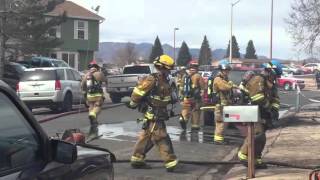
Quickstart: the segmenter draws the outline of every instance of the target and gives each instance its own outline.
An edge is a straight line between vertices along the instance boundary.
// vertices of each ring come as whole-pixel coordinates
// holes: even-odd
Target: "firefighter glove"
[[[236,84],[231,81],[229,81],[228,84],[230,85],[234,88],[239,88]]]
[[[136,109],[138,105],[138,104],[132,101],[128,102],[127,101],[126,106],[131,109]]]

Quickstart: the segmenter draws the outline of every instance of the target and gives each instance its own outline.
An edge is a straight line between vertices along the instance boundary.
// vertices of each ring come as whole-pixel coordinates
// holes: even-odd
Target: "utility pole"
[[[230,27],[230,39],[229,54],[229,62],[232,63],[232,52],[233,46],[232,48],[233,43],[232,45],[233,41],[232,43],[233,31],[233,7],[241,1],[242,0],[239,0],[234,3],[231,3],[231,17],[230,24],[231,22]]]
[[[271,0],[271,17],[270,32],[270,60],[272,60],[273,56],[273,0]]]
[[[5,54],[5,41],[6,43],[5,36],[5,30],[4,30],[6,22],[6,0],[1,0],[0,3],[0,7],[3,7],[0,10],[0,17],[1,15],[0,24],[0,37],[1,41],[0,48],[0,79],[4,78],[3,77],[4,72]]]
[[[175,51],[175,38],[176,40],[175,35],[176,31],[180,29],[175,27],[174,30],[174,45],[173,52],[173,56],[174,62],[176,60]]]

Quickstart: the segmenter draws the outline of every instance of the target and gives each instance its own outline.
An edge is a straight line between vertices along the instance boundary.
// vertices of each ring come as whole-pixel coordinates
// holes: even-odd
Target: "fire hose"
[[[185,164],[200,165],[230,165],[243,164],[243,162],[237,161],[195,161],[183,160],[179,160],[179,163]],[[117,160],[115,155],[109,150],[105,148],[99,147],[98,145],[94,145],[83,143],[76,142],[75,144],[81,147],[89,148],[98,150],[106,152],[110,154],[111,161],[115,163],[128,163],[132,162],[128,159],[125,159]],[[319,166],[315,166],[301,165],[283,162],[273,161],[266,161],[265,163],[269,165],[284,167],[294,168],[301,169],[316,170],[320,167]],[[162,160],[158,160],[150,159],[151,160],[146,160],[146,162],[155,163],[163,163],[163,161]]]

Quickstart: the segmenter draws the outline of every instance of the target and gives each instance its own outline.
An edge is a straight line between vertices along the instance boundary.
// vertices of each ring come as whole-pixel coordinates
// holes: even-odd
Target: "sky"
[[[106,19],[100,26],[100,42],[129,42],[140,43],[144,42],[153,43],[156,36],[158,35],[162,44],[166,43],[173,46],[173,36],[175,27],[180,28],[176,32],[176,47],[181,46],[182,40],[186,42],[190,48],[200,48],[204,35],[207,35],[208,40],[212,49],[227,48],[228,42],[230,38],[230,31],[231,3],[237,0],[70,0],[88,9],[100,5],[99,15]],[[249,40],[253,40],[258,55],[269,56],[270,46],[270,28],[271,0],[242,0],[233,7],[233,35],[235,35],[240,48],[240,53],[245,53],[247,44]],[[293,0],[274,0],[273,48],[273,57],[284,59],[299,59],[304,58],[304,54],[298,52],[294,46],[290,35],[287,31],[287,25],[284,18],[288,18]]]

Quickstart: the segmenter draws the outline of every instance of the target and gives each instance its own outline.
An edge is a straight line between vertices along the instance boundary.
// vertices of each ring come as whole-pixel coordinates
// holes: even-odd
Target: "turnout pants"
[[[255,157],[257,160],[257,161],[261,161],[261,155],[266,143],[266,137],[264,124],[260,122],[256,123],[255,122],[254,130],[254,134],[255,134],[254,138],[255,146]],[[238,156],[240,160],[247,160],[248,150],[248,137],[246,137],[242,146],[241,147],[239,153],[238,151]],[[260,162],[256,162],[258,163]]]
[[[224,130],[227,125],[227,123],[224,123],[223,120],[222,113],[223,107],[219,105],[217,105],[214,112],[215,125],[214,140],[216,142],[224,142]]]
[[[181,114],[183,118],[179,120],[183,120],[187,123],[190,118],[190,116],[192,116],[191,121],[192,128],[200,128],[200,119],[201,113],[200,109],[201,105],[201,101],[200,100],[196,100],[193,98],[185,98],[181,104],[182,104],[182,109]]]
[[[147,153],[154,145],[158,148],[161,157],[164,161],[166,169],[167,168],[174,168],[177,164],[178,162],[176,157],[174,153],[173,146],[170,138],[168,134],[167,133],[166,127],[164,121],[157,121],[149,120],[148,119],[146,128],[139,134],[138,140],[135,145],[133,154],[131,158],[131,163],[139,165],[140,164],[144,164],[144,160]]]
[[[89,107],[89,117],[90,117],[95,120],[97,120],[97,118],[98,114],[101,112],[101,107],[103,103],[104,99],[104,97],[102,96],[97,96],[93,97],[87,97],[87,104]]]

